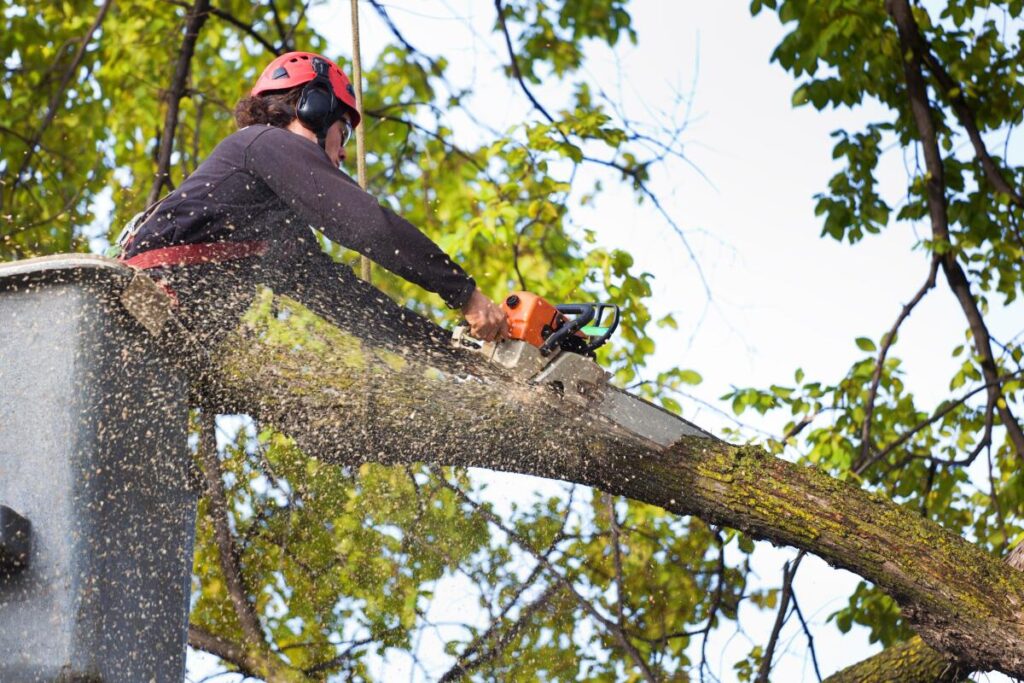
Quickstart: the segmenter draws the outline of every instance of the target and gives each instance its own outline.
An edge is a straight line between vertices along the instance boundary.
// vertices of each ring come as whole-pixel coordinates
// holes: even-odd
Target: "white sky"
[[[687,91],[696,78],[691,124],[685,135],[687,155],[708,180],[680,162],[657,169],[651,184],[677,222],[687,230],[710,283],[714,303],[702,319],[706,298],[693,266],[675,235],[651,207],[637,207],[631,192],[604,175],[607,191],[593,210],[575,212],[576,221],[598,231],[601,244],[629,249],[638,269],[654,273],[654,315],[677,311],[681,331],[656,333],[659,349],[655,365],[694,368],[706,379],[693,393],[712,402],[731,387],[790,383],[796,367],[825,382],[835,381],[862,354],[853,343],[856,336],[880,337],[927,276],[927,257],[909,249],[916,239],[910,226],[899,225],[852,248],[819,238],[822,223],[813,215],[813,195],[824,190],[837,165],[832,161],[830,132],[841,127],[856,129],[872,112],[824,112],[790,108],[793,79],[768,57],[784,34],[771,12],[752,20],[747,2],[638,0],[630,7],[640,44],[618,48],[618,64],[607,50],[592,50],[585,69],[615,97],[620,87],[634,118],[671,107],[673,91]],[[499,76],[497,59],[505,60],[504,47],[489,31],[494,21],[494,3],[483,0],[390,0],[386,6],[407,39],[424,53],[448,57],[452,82],[472,84],[477,93],[470,105],[476,115],[502,130],[534,115],[522,95]],[[943,395],[953,366],[949,351],[959,342],[960,310],[940,284],[903,327],[895,354],[903,359],[910,388],[927,401]],[[798,576],[797,593],[804,615],[817,624],[842,605],[858,579],[808,556]],[[739,636],[727,626],[708,647],[723,681],[733,680],[732,664],[746,655],[752,643],[765,643],[775,613],[745,610]],[[874,653],[863,629],[843,636],[830,624],[813,634],[824,676]],[[803,639],[794,620],[786,628],[773,679],[779,681],[815,680]],[[349,2],[338,0],[309,14],[311,23],[331,40],[330,56],[351,54]],[[557,491],[556,484],[501,475],[487,476],[498,503],[521,497],[523,490]],[[363,58],[368,63],[391,36],[366,2],[361,11]],[[880,170],[883,197],[896,203],[906,187],[903,163],[897,152],[888,154]],[[754,567],[769,586],[780,583],[781,564],[795,553],[761,544]],[[691,403],[686,416],[714,430],[727,424],[718,416]],[[558,82],[535,88],[537,96],[554,110],[563,102]],[[995,319],[995,334],[1005,336],[1021,320],[1020,307]],[[390,661],[386,679],[409,676],[407,664]],[[454,17],[472,17],[477,36]],[[777,432],[781,425],[774,422],[759,425]],[[206,668],[191,658],[194,673]]]

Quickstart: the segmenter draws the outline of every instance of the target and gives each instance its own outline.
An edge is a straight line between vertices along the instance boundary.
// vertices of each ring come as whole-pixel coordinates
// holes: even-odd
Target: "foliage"
[[[247,634],[231,596],[211,498],[204,498],[195,557],[192,623],[218,637],[265,653],[291,676],[370,678],[378,658],[404,653],[419,667],[423,640],[445,638],[451,675],[487,680],[638,679],[637,654],[659,676],[680,681],[706,673],[700,643],[710,630],[736,618],[742,602],[772,610],[777,594],[747,589],[749,538],[636,503],[573,488],[500,512],[487,501],[485,488],[462,471],[366,466],[353,470],[324,466],[282,436],[250,423],[223,421],[218,477],[226,497],[238,570],[263,630],[257,643]],[[923,284],[938,270],[937,287],[956,286],[956,266],[966,275],[965,321],[951,320],[943,341],[960,364],[938,403],[915,396],[902,371],[896,329],[870,331],[853,342],[864,355],[839,379],[808,378],[798,369],[792,381],[761,388],[738,387],[726,396],[735,413],[784,414],[785,434],[767,441],[771,450],[861,482],[999,553],[1021,536],[1021,457],[1006,429],[1008,411],[1021,412],[1022,339],[987,339],[986,317],[1024,294],[1023,200],[999,184],[993,165],[1012,191],[1024,177],[995,141],[1019,123],[1024,106],[1018,0],[953,2],[911,8],[925,44],[924,69],[941,168],[927,166],[903,67],[914,51],[901,42],[887,4],[877,0],[752,0],[751,12],[774,11],[789,30],[773,58],[797,79],[794,106],[862,108],[875,118],[858,130],[836,130],[833,154],[840,168],[816,199],[824,237],[855,245],[885,230],[926,225],[918,244]],[[630,122],[601,102],[582,70],[587,46],[638,40],[625,0],[499,1],[491,39],[512,44],[505,76],[528,98],[530,85],[557,79],[566,97],[477,145],[458,143],[448,111],[470,107],[473,95],[448,83],[445,58],[419,54],[401,34],[365,71],[369,189],[455,255],[494,298],[519,287],[559,300],[602,298],[621,305],[626,313],[618,345],[601,352],[615,379],[678,413],[684,389],[702,380],[693,370],[673,369],[648,378],[644,367],[655,351],[649,325],[675,326],[672,316],[654,322],[647,306],[651,281],[626,252],[597,248],[594,232],[572,221],[576,172],[584,164],[605,167],[647,202],[649,168],[674,153],[672,134],[659,155],[647,157]],[[2,0],[0,140],[0,259],[101,248],[144,203],[154,183],[155,162],[189,3],[143,0],[129,2]],[[231,108],[275,50],[325,48],[299,0],[255,3],[219,0],[201,31],[177,121],[170,182],[179,183],[233,127]],[[885,645],[909,633],[889,597],[863,583],[834,617],[841,631],[862,623]],[[374,284],[421,313],[444,321],[441,301],[378,269]],[[879,169],[893,153],[903,154],[909,168],[905,194],[893,198],[879,185]],[[457,625],[434,623],[452,584],[474,598]],[[744,680],[754,680],[766,654],[760,643],[733,670]],[[939,177],[949,219],[945,231],[934,220],[935,183]],[[255,676],[272,677],[274,669],[250,670],[244,661],[224,664]],[[354,258],[338,245],[324,245],[340,260]],[[988,150],[966,141],[975,127]]]
[[[726,565],[723,537],[697,520],[673,518],[650,506],[579,492],[536,498],[533,505],[501,515],[501,529],[484,514],[483,491],[462,472],[366,465],[354,471],[322,465],[278,433],[235,420],[222,421],[218,479],[230,514],[231,555],[262,629],[262,643],[253,642],[233,601],[214,498],[203,498],[194,567],[192,626],[246,649],[264,650],[275,663],[254,671],[247,662],[225,662],[249,674],[271,678],[285,671],[315,679],[329,673],[369,679],[368,661],[402,650],[417,658],[421,641],[433,627],[431,606],[453,581],[478,601],[459,628],[447,627],[449,656],[483,679],[586,678],[621,681],[638,675],[622,643],[588,613],[585,603],[605,613],[656,671],[683,680],[694,665],[687,648],[712,625],[736,617],[739,602],[762,595],[745,592],[746,564]],[[648,167],[628,123],[605,109],[580,73],[587,42],[637,41],[623,0],[576,0],[564,3],[509,2],[495,25],[495,37],[507,29],[514,48],[507,74],[512,84],[518,69],[529,84],[551,77],[564,80],[570,95],[554,115],[532,117],[476,146],[457,145],[445,112],[472,96],[453,89],[446,79],[446,60],[419,54],[400,38],[365,69],[369,189],[454,255],[493,298],[513,289],[529,289],[557,301],[600,298],[620,305],[625,313],[618,344],[601,352],[620,383],[637,382],[656,346],[648,336],[650,275],[637,271],[629,253],[597,247],[594,232],[572,223],[573,179],[583,163],[607,167],[642,194]],[[155,181],[155,161],[174,87],[171,81],[191,3],[142,0],[107,5],[83,0],[53,3],[4,1],[3,94],[10,103],[0,119],[0,185],[4,219],[0,255],[5,259],[102,248],[145,203]],[[325,48],[298,0],[261,4],[219,0],[203,24],[180,102],[168,186],[178,184],[234,127],[231,109],[275,50]],[[448,314],[437,298],[377,268],[374,284],[423,314],[442,320]],[[666,371],[642,391],[679,412],[669,391],[701,381],[693,370]],[[325,242],[336,258],[352,261],[355,255]],[[553,570],[538,569],[537,552],[551,559]]]
[[[776,453],[790,452],[839,476],[851,476],[1001,555],[1024,533],[1018,470],[1023,454],[1010,435],[1006,408],[1022,412],[1022,339],[995,337],[986,322],[1011,305],[1024,290],[1024,235],[1020,228],[1024,203],[998,186],[999,175],[1013,188],[1019,188],[1024,168],[999,155],[1012,128],[1020,123],[1024,97],[1021,81],[1020,2],[953,2],[925,6],[907,5],[922,37],[919,45],[900,37],[895,18],[900,2],[754,0],[752,13],[773,10],[789,30],[772,57],[797,79],[794,105],[860,109],[872,117],[860,131],[836,130],[833,156],[841,166],[817,200],[816,213],[822,217],[824,237],[855,244],[881,231],[916,225],[925,235],[918,240],[923,286],[918,299],[928,294],[928,260],[940,259],[938,289],[948,286],[960,300],[966,317],[952,321],[933,342],[946,344],[958,367],[949,379],[949,395],[931,407],[905,384],[896,331],[917,302],[913,299],[891,330],[855,340],[864,354],[838,382],[810,381],[798,370],[793,384],[765,389],[737,388],[727,396],[737,415],[749,409],[788,415],[787,438],[770,441]],[[872,638],[888,644],[909,635],[890,599],[863,583],[835,617],[843,631],[853,622],[869,625]],[[927,142],[914,115],[904,65],[913,65],[915,52],[921,57],[942,172],[925,158]],[[902,154],[908,171],[905,193],[898,198],[884,196],[877,179],[888,149]],[[948,214],[948,230],[935,220],[935,199],[928,190],[939,179]],[[995,383],[984,367],[989,335],[991,342]],[[959,288],[953,263],[966,274],[966,284]],[[975,129],[982,148],[970,142]]]

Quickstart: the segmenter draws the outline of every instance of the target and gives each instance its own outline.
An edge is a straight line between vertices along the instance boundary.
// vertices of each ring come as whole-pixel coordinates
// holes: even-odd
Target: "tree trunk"
[[[226,407],[250,414],[292,436],[308,454],[343,465],[371,461],[394,463],[422,461],[516,472],[577,482],[733,528],[774,543],[804,549],[877,584],[893,597],[926,643],[973,669],[993,669],[1024,677],[1024,575],[910,510],[811,468],[788,463],[754,447],[735,447],[713,438],[687,437],[665,450],[595,422],[584,410],[548,391],[512,382],[432,339],[411,347],[391,343],[407,335],[400,322],[381,315],[373,331],[335,328],[294,302],[264,293],[245,316],[240,327],[205,365],[207,389]]]

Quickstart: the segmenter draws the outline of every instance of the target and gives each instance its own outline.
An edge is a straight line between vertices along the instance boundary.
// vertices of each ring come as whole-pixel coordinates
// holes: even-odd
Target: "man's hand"
[[[467,302],[462,308],[462,312],[473,336],[484,341],[495,341],[509,338],[509,328],[507,318],[503,310],[486,297],[479,289],[475,289]]]

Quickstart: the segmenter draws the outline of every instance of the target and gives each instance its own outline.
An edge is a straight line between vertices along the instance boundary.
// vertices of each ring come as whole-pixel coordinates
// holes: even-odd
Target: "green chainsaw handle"
[[[542,352],[550,353],[562,340],[578,331],[588,336],[588,343],[582,353],[589,354],[606,343],[619,324],[620,314],[618,306],[613,304],[599,303],[593,304],[585,303],[583,304],[565,304],[554,306],[559,312],[565,315],[574,316],[569,322],[561,327],[549,336],[541,348]],[[607,325],[600,324],[608,311],[612,311],[612,321]]]

